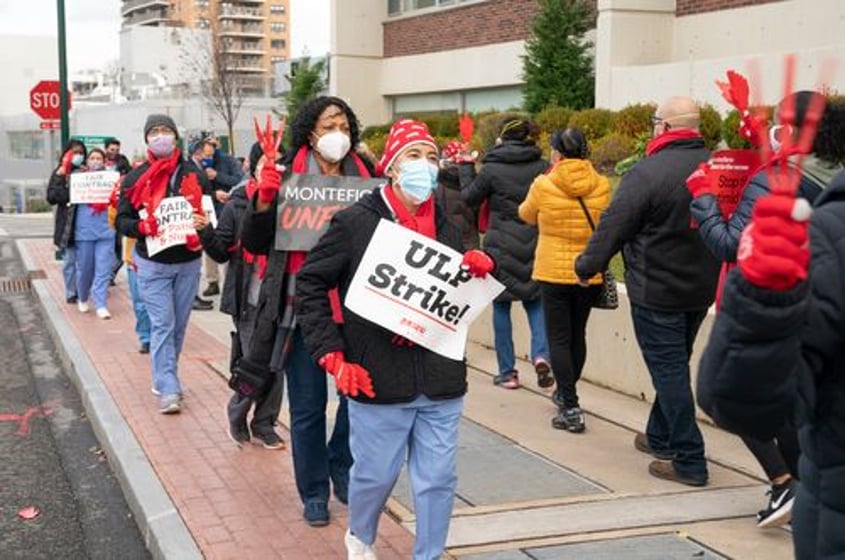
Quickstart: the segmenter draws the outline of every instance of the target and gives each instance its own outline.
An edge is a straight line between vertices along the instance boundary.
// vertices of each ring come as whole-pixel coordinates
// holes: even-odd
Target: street
[[[0,371],[0,461],[0,548],[3,558],[91,559],[106,558],[141,559],[150,558],[122,493],[87,419],[78,393],[63,370],[44,320],[26,282],[17,281],[25,275],[14,245],[14,237],[48,237],[53,230],[50,214],[36,217],[0,216],[0,361],[5,365]]]

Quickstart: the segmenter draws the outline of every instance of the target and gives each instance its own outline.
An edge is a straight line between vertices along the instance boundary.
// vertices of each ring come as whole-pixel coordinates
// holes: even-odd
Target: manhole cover
[[[31,283],[29,277],[0,277],[0,293],[25,293],[31,291]]]

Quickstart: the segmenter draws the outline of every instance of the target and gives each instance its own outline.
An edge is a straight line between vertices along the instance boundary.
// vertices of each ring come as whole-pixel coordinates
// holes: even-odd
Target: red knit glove
[[[272,203],[281,186],[281,176],[275,166],[275,162],[278,158],[278,150],[284,135],[286,121],[284,116],[277,132],[273,131],[270,114],[266,119],[266,124],[263,131],[260,126],[257,117],[254,117],[254,125],[256,138],[262,149],[265,159],[259,179],[258,192],[259,201],[266,204]]]
[[[706,194],[713,194],[711,188],[711,183],[709,175],[710,171],[710,167],[708,163],[701,163],[691,175],[686,179],[686,186],[694,199]]]
[[[343,394],[354,397],[361,393],[371,398],[375,397],[370,376],[366,369],[359,365],[347,362],[342,352],[336,351],[324,355],[318,362],[320,366],[324,368],[326,372],[334,376],[337,389]]]
[[[72,150],[68,150],[63,156],[60,164],[60,168],[62,172],[62,174],[67,175],[71,174],[73,164],[72,163],[73,158],[76,154]]]
[[[488,254],[480,250],[474,249],[466,252],[463,257],[461,265],[464,268],[474,277],[485,278],[487,274],[492,272],[495,268],[495,264],[493,260]]]
[[[202,201],[203,192],[195,173],[189,173],[182,177],[180,192],[182,194],[192,207],[195,213],[203,214]]]
[[[88,205],[92,208],[93,215],[98,215],[107,210],[108,210],[109,204],[107,203],[92,203]]]
[[[772,194],[760,198],[754,206],[751,222],[742,235],[738,250],[738,265],[744,277],[752,284],[758,287],[778,291],[787,291],[806,278],[810,259],[808,236],[808,223],[811,213],[811,207],[804,198],[795,198],[786,194]]]
[[[156,219],[152,214],[145,219],[138,222],[138,231],[142,236],[149,237],[155,237],[158,233],[158,224]]]

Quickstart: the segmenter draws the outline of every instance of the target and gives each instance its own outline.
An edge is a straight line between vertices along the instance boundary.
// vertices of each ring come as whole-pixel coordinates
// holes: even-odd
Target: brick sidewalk
[[[151,393],[149,357],[138,354],[134,322],[125,281],[110,289],[109,307],[114,319],[103,322],[92,313],[80,314],[74,306],[65,304],[59,263],[53,260],[54,249],[50,240],[28,240],[21,243],[36,266],[46,273],[51,293],[60,306],[71,328],[96,368],[205,557],[211,559],[258,558],[304,559],[332,559],[346,557],[342,538],[346,528],[346,507],[334,500],[330,504],[332,523],[326,528],[311,528],[302,520],[302,506],[296,491],[289,451],[269,451],[257,446],[236,447],[227,437],[224,407],[231,393],[224,381],[207,364],[228,360],[228,348],[194,325],[189,325],[179,371],[185,394],[183,410],[180,415],[166,416],[157,413],[155,397]],[[412,554],[413,536],[388,516],[383,514],[376,549],[381,559],[409,558]]]

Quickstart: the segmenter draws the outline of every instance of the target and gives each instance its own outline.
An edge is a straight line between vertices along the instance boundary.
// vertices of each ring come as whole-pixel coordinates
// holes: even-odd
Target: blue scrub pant
[[[137,273],[133,265],[127,265],[126,270],[131,300],[135,317],[135,331],[141,344],[149,344],[151,336],[150,332],[151,330],[150,319],[145,306],[142,300],[138,286]]]
[[[85,241],[76,240],[75,244],[76,256],[76,291],[80,302],[87,302],[91,297],[95,309],[107,308],[108,288],[112,270],[113,260],[113,250],[114,244],[113,237],[99,240]]]
[[[76,264],[76,252],[75,247],[67,247],[63,249],[64,252],[62,260],[62,273],[64,281],[65,294],[66,299],[77,297]]]
[[[188,262],[170,264],[160,263],[142,258],[136,254],[134,258],[137,268],[138,285],[151,322],[151,357],[154,388],[163,396],[182,394],[182,389],[178,377],[178,360],[183,344],[188,321],[199,284],[202,259],[198,258]]]
[[[407,460],[416,517],[416,534],[413,559],[418,560],[440,559],[445,547],[457,483],[456,466],[459,424],[463,406],[463,398],[434,401],[420,395],[412,402],[397,404],[365,404],[349,400],[350,446],[354,460],[350,473],[349,500],[349,531],[365,543],[372,545],[376,538],[380,515],[395,484],[403,464]]]

